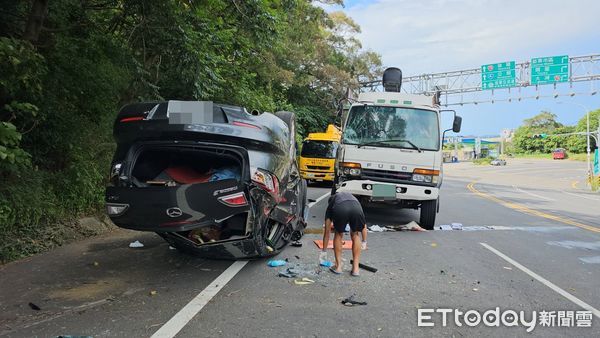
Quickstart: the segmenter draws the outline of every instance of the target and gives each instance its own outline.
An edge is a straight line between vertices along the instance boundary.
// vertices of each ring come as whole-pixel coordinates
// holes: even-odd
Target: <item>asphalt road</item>
[[[96,337],[148,337],[158,332],[177,337],[232,337],[437,336],[569,336],[600,337],[600,195],[586,191],[583,182],[584,164],[578,162],[513,160],[505,167],[480,167],[467,163],[446,165],[437,226],[461,223],[464,230],[369,233],[369,249],[363,253],[362,261],[379,269],[375,274],[363,270],[359,279],[346,274],[337,276],[317,267],[317,250],[311,240],[319,238],[326,202],[327,187],[310,187],[309,198],[313,200],[308,233],[302,240],[303,248],[288,247],[279,256],[316,283],[296,286],[291,279],[277,277],[278,268],[268,268],[265,260],[237,263],[199,259],[173,251],[154,234],[119,231],[63,247],[48,253],[0,267],[0,337],[54,337],[60,335],[86,335]],[[446,326],[442,326],[441,313],[431,314],[434,327],[418,327],[417,309],[451,309],[484,311],[497,308],[501,310],[523,311],[528,321],[537,310],[538,322],[532,333],[526,333],[527,326],[499,327],[456,325],[452,313]],[[538,320],[541,311],[581,311],[585,308],[595,311],[591,327],[543,327]],[[375,207],[366,207],[368,225],[396,225],[418,220],[418,211]],[[349,307],[341,305],[341,300],[351,295],[368,305]],[[128,243],[139,239],[146,247],[130,250]],[[38,311],[29,308],[30,301],[42,309]]]

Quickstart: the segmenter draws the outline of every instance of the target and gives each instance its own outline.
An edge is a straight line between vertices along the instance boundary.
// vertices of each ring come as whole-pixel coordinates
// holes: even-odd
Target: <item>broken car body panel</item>
[[[306,183],[300,178],[295,158],[294,120],[284,121],[273,114],[250,115],[244,108],[203,102],[170,101],[157,103],[140,103],[122,107],[114,126],[114,135],[117,145],[111,169],[111,182],[106,190],[107,212],[115,224],[123,228],[156,232],[176,248],[206,257],[228,259],[248,258],[275,254],[289,242],[293,236],[300,236],[305,226],[306,210]]]

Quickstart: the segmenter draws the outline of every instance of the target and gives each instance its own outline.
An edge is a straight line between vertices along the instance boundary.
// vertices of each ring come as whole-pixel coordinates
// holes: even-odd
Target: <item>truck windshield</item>
[[[335,158],[338,145],[338,142],[326,141],[320,141],[308,140],[303,142],[301,153],[301,157],[316,158]]]
[[[343,134],[343,143],[348,144],[354,144],[358,145],[368,143],[377,144],[377,146],[388,147],[415,149],[415,146],[423,150],[439,150],[439,125],[436,111],[420,109],[392,107],[386,106],[366,106],[354,106],[349,112],[346,125]]]

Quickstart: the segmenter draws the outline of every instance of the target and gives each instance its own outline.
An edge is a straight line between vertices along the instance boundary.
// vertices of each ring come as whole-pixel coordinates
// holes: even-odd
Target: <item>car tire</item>
[[[427,230],[433,230],[434,228],[437,211],[438,200],[433,200],[423,201],[420,208],[420,226]]]
[[[293,141],[295,141],[295,134],[296,128],[295,115],[293,112],[285,111],[279,111],[275,113],[276,116],[285,122],[292,136]]]

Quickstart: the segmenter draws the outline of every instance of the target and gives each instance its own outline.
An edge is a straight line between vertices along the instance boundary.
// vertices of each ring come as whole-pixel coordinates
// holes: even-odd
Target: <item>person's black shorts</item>
[[[366,222],[364,214],[361,206],[359,202],[355,201],[344,201],[334,207],[331,212],[331,219],[334,225],[335,231],[342,234],[345,230],[348,223],[352,232],[357,232],[362,231]]]

